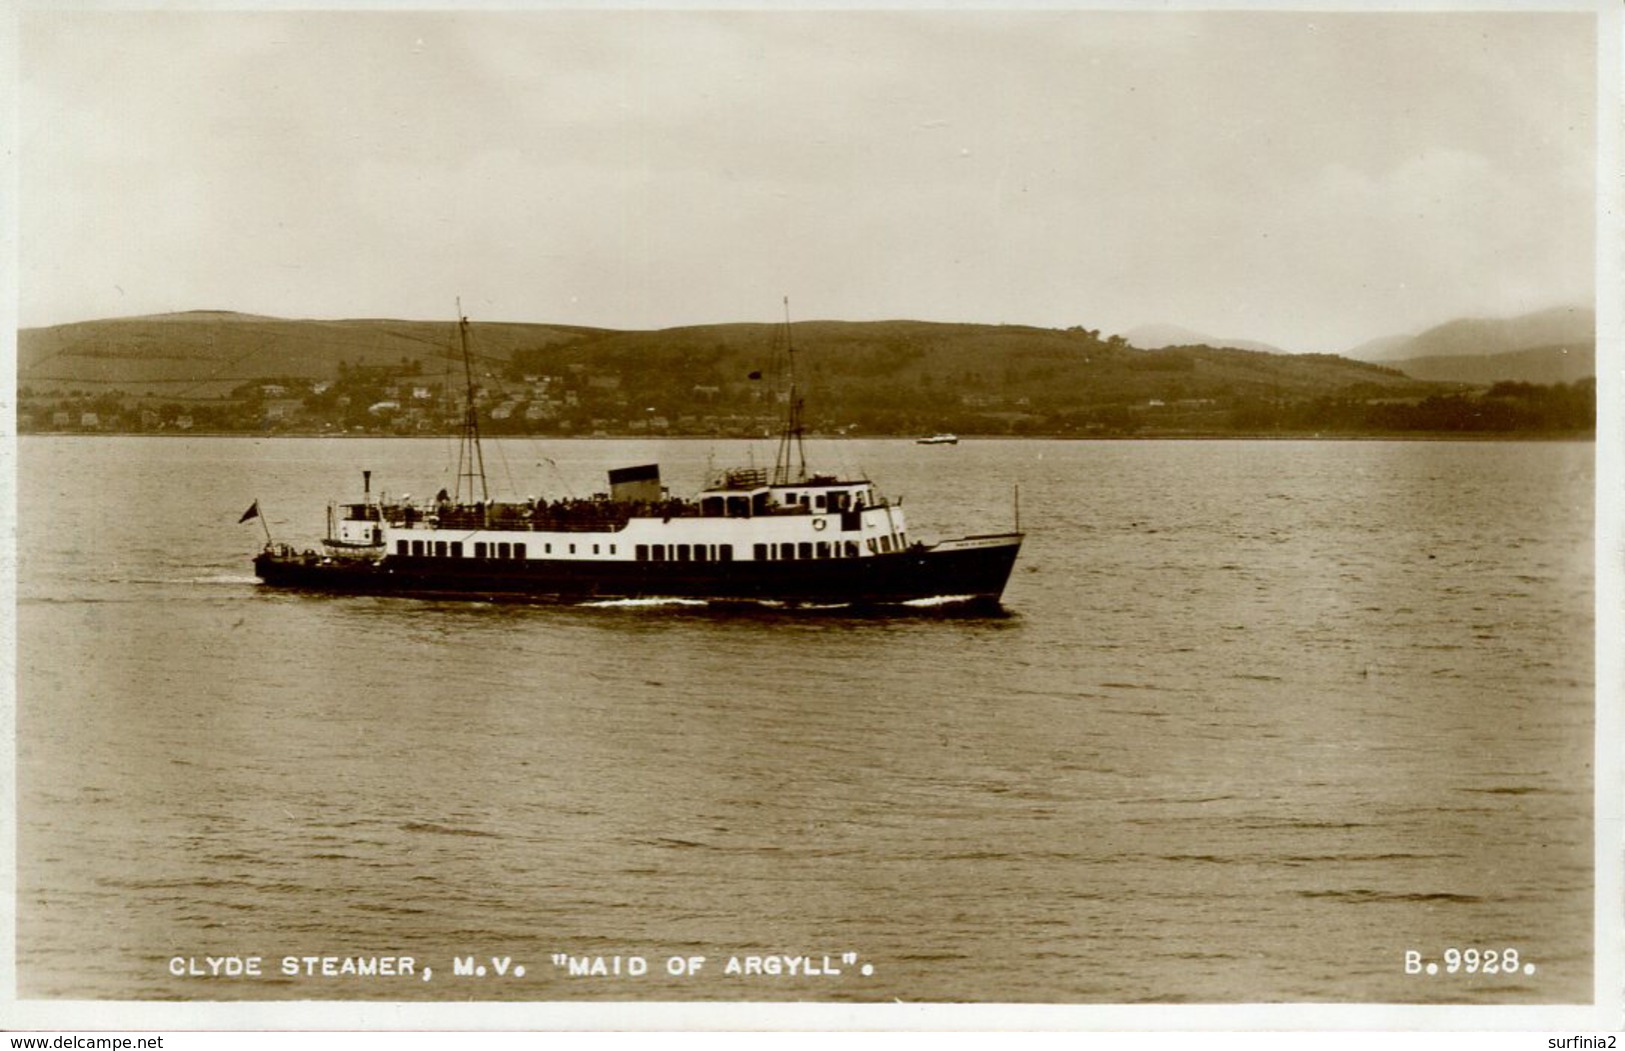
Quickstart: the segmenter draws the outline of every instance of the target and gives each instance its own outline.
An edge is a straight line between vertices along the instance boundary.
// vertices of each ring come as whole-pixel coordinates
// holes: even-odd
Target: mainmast
[[[797,386],[788,302],[787,295],[784,299],[785,318],[783,330],[786,353],[789,382],[789,402],[785,429],[781,437],[775,464],[773,482],[777,485],[800,483],[806,480],[806,460],[804,446],[804,428],[802,420],[802,400]],[[791,448],[793,442],[797,461],[797,474],[791,476]]]
[[[455,481],[454,502],[462,503],[463,480],[468,480],[468,499],[472,501],[476,497],[474,484],[476,477],[479,484],[478,496],[481,502],[489,503],[489,499],[479,433],[474,384],[468,338],[469,321],[461,313],[460,298],[457,302],[460,345],[465,368],[466,390],[465,415],[459,447],[458,475]]]

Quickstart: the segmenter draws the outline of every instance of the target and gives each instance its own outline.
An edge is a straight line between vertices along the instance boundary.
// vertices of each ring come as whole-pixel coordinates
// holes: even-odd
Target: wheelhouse
[[[725,472],[697,497],[701,517],[745,518],[781,514],[816,514],[857,512],[866,507],[883,507],[885,503],[868,480],[839,480],[833,476],[813,476],[798,482],[769,483],[767,471],[760,469],[736,469]]]

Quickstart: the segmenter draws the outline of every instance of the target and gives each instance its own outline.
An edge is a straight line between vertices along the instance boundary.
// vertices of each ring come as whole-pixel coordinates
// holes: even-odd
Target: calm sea
[[[867,472],[904,505],[917,538],[1008,529],[1017,485],[1026,543],[999,617],[793,615],[669,607],[562,608],[278,594],[257,587],[248,561],[265,539],[260,521],[237,522],[255,499],[277,540],[314,544],[329,500],[355,497],[366,467],[376,490],[431,495],[455,472],[455,447],[443,441],[22,438],[18,555],[18,979],[23,998],[205,999],[1575,1003],[1592,1000],[1593,830],[1592,445],[1571,443],[967,441],[952,447],[885,441],[813,443],[817,466]],[[659,460],[674,491],[696,488],[710,464],[771,463],[773,448],[732,442],[502,441],[486,446],[492,484],[509,495],[590,495],[609,468]],[[202,971],[254,957],[259,977],[193,977]],[[411,975],[354,976],[344,966],[406,967]]]

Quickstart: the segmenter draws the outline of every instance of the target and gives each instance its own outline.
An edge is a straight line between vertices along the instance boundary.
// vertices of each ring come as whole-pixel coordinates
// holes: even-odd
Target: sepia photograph
[[[10,778],[0,1013],[36,1031],[759,1028],[1620,1030],[1622,995],[1619,430],[1622,14],[1615,4],[1527,6],[650,8],[550,5],[417,9],[16,4],[10,11],[8,435],[4,447]]]

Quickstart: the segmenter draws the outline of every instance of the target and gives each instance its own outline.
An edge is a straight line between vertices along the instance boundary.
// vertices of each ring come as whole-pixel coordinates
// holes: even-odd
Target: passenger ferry
[[[363,499],[330,509],[322,551],[300,550],[270,541],[254,561],[255,572],[266,585],[328,592],[578,602],[601,600],[686,599],[811,606],[938,605],[997,607],[1024,537],[1018,529],[924,544],[911,537],[900,502],[885,497],[870,480],[806,472],[801,412],[792,363],[788,417],[774,468],[723,469],[694,498],[672,498],[655,463],[608,470],[607,490],[587,499],[494,501],[487,494],[467,345],[468,321],[459,319],[468,392],[456,494],[443,490],[427,505],[372,496],[370,472],[363,472]]]

